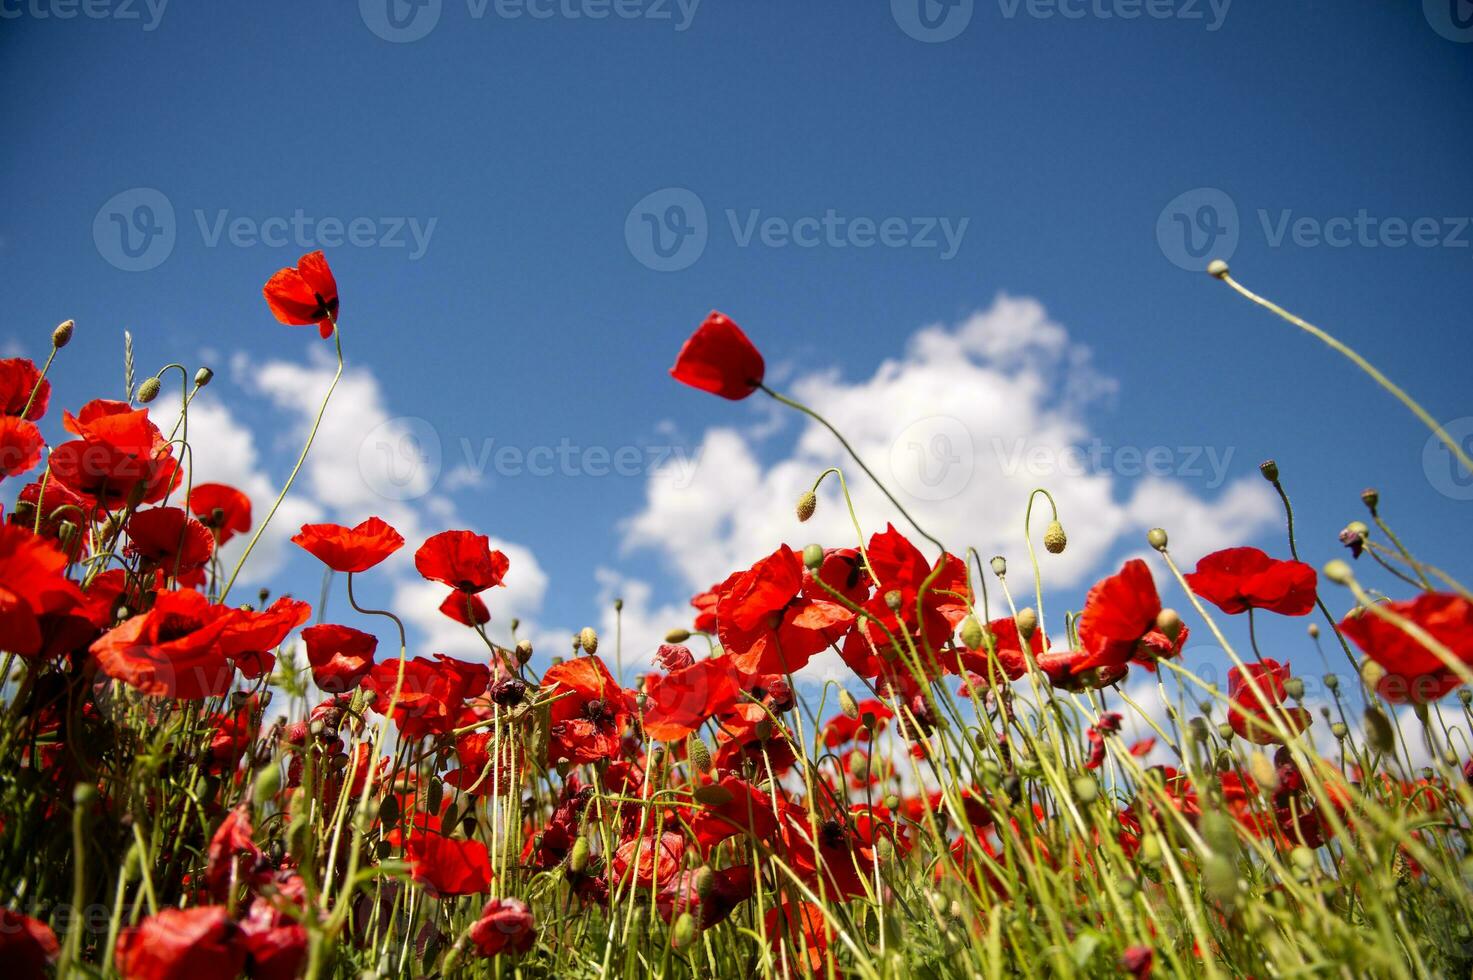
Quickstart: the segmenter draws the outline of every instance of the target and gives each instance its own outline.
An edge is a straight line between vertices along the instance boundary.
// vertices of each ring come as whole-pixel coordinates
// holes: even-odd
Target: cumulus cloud
[[[1047,558],[1047,580],[1053,586],[1078,586],[1152,526],[1167,526],[1184,560],[1248,539],[1276,520],[1275,500],[1256,474],[1225,484],[1226,459],[1202,448],[1105,446],[1090,426],[1090,413],[1115,398],[1117,385],[1094,366],[1088,348],[1074,340],[1036,300],[1000,295],[991,306],[956,323],[925,326],[910,337],[902,355],[883,362],[868,378],[849,379],[832,370],[797,375],[789,385],[793,395],[831,421],[919,522],[956,551],[970,545],[983,554],[1022,555],[1024,514],[1031,489],[1043,485],[1053,493],[1071,540],[1065,555]],[[709,429],[700,440],[699,467],[683,486],[659,472],[650,479],[643,508],[622,525],[624,547],[656,552],[691,590],[702,589],[782,543],[851,544],[857,538],[836,479],[825,480],[817,516],[801,528],[792,512],[795,501],[829,465],[843,468],[859,520],[867,535],[892,521],[905,530],[905,522],[821,425],[803,419],[785,447],[775,448],[766,423]],[[1050,515],[1042,499],[1034,507],[1033,534],[1040,535]]]

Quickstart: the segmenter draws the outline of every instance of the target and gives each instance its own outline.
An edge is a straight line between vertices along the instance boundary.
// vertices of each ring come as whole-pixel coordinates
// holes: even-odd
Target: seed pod
[[[196,373],[194,379],[195,388],[202,388],[208,385],[213,378],[214,372],[208,367],[200,367]]]
[[[665,639],[667,643],[676,644],[683,643],[689,639],[691,635],[690,631],[682,628],[676,628],[668,632]]]
[[[524,666],[531,660],[534,650],[532,643],[527,640],[522,640],[517,643],[515,650],[516,656],[519,664]]]
[[[1230,268],[1226,261],[1219,259],[1214,259],[1209,262],[1206,271],[1213,277],[1219,279],[1223,279],[1230,274]]]
[[[798,500],[796,507],[796,516],[800,522],[806,522],[812,517],[816,509],[817,499],[815,494],[810,490],[803,493]]]
[[[1076,799],[1082,804],[1087,806],[1094,803],[1098,797],[1099,790],[1098,783],[1091,777],[1087,775],[1079,775],[1072,781],[1072,788]]]
[[[1183,625],[1180,617],[1176,610],[1169,608],[1165,608],[1157,615],[1156,622],[1157,629],[1174,643],[1180,634]]]
[[[147,404],[153,401],[159,394],[162,386],[159,377],[149,377],[139,384],[135,396],[138,403]]]
[[[1165,530],[1160,528],[1153,528],[1148,531],[1147,540],[1152,548],[1158,551],[1164,551],[1168,543],[1168,536]]]
[[[1379,494],[1377,490],[1373,488],[1367,488],[1361,492],[1361,498],[1363,502],[1373,514],[1376,512],[1379,502]]]
[[[1057,520],[1053,520],[1048,525],[1045,531],[1043,539],[1044,545],[1047,551],[1053,554],[1060,554],[1065,550],[1067,543],[1067,537],[1061,523]]]
[[[1383,754],[1389,754],[1395,750],[1395,734],[1391,722],[1380,708],[1373,705],[1367,708],[1364,717],[1366,741],[1376,751]]]
[[[859,716],[858,706],[853,697],[847,689],[841,689],[838,698],[840,707],[843,714],[848,718],[852,720],[857,720]]]
[[[822,566],[824,558],[823,547],[815,543],[805,546],[802,556],[805,567],[811,572],[817,572]]]
[[[52,336],[52,344],[54,349],[60,349],[66,346],[72,338],[75,326],[74,320],[69,319],[59,324],[54,330]]]
[[[975,617],[969,616],[962,623],[960,634],[963,643],[969,650],[976,650],[982,648],[984,637],[981,625]]]
[[[709,773],[713,766],[712,758],[709,748],[701,737],[692,736],[688,744],[688,755],[697,770],[702,773]]]
[[[1025,607],[1016,614],[1015,623],[1019,635],[1025,642],[1031,639],[1038,627],[1037,613],[1030,607]]]
[[[1301,678],[1291,677],[1284,682],[1284,688],[1286,695],[1296,700],[1302,700],[1305,692],[1303,680]]]
[[[590,855],[590,845],[585,837],[579,836],[573,846],[569,858],[569,869],[576,874],[581,874],[587,867]]]
[[[671,937],[672,945],[679,950],[688,946],[694,941],[696,934],[696,922],[693,916],[688,912],[684,912],[678,917],[672,930]]]
[[[994,556],[990,561],[990,566],[995,575],[1000,578],[1006,575],[1007,566],[1006,559],[1001,556]]]
[[[595,654],[598,648],[599,641],[596,631],[591,627],[584,627],[580,633],[578,639],[580,644],[585,652],[591,655]]]
[[[893,612],[898,612],[902,606],[903,600],[903,595],[901,591],[893,589],[884,593],[884,600],[888,609]]]
[[[258,810],[274,799],[281,786],[281,775],[280,768],[276,763],[272,762],[256,772],[252,788],[252,803]]]
[[[1353,573],[1349,565],[1341,559],[1334,559],[1325,564],[1322,571],[1325,577],[1334,583],[1344,585],[1349,583],[1353,578]]]

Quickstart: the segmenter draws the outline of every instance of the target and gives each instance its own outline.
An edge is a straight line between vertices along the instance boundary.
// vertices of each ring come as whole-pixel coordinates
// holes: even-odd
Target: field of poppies
[[[891,514],[856,514],[848,486],[876,479],[863,462],[820,473],[794,506],[791,541],[697,596],[658,650],[617,650],[590,627],[557,653],[489,636],[497,589],[519,572],[482,534],[452,529],[410,543],[373,513],[354,526],[304,525],[291,540],[344,583],[353,614],[322,622],[307,601],[239,590],[236,579],[277,507],[260,514],[239,489],[189,479],[188,404],[212,378],[172,365],[129,386],[134,397],[58,408],[66,439],[49,446],[36,423],[53,410],[49,380],[77,328],[58,326],[47,361],[0,360],[0,468],[11,503],[0,526],[0,754],[0,974],[7,978],[637,977],[1468,976],[1473,967],[1473,594],[1398,538],[1373,489],[1338,541],[1296,541],[1290,498],[1273,461],[1260,468],[1284,503],[1285,533],[1275,554],[1236,546],[1181,567],[1162,528],[1072,612],[1047,597],[1048,563],[1069,541],[1046,487],[1030,498],[1030,521],[1010,560],[932,538],[893,496]],[[486,641],[474,662],[413,648],[395,611],[363,608],[353,584],[405,546],[421,576],[445,587],[440,612]],[[730,400],[767,396],[826,425],[820,413],[766,386],[763,357],[737,324],[712,312],[677,354],[674,380]],[[321,251],[267,281],[265,302],[282,323],[318,327],[343,367],[337,283]],[[1247,291],[1217,262],[1214,277],[1352,361],[1442,437],[1463,467],[1473,463],[1416,402],[1329,334]],[[1260,654],[1255,620],[1299,616],[1307,635],[1285,660]],[[807,544],[801,526],[819,506],[849,508],[853,537]],[[1233,663],[1223,690],[1183,652],[1190,634],[1209,636]],[[803,668],[827,650],[849,667],[844,683],[807,681]],[[1141,705],[1121,682],[1147,677],[1159,700]],[[626,689],[606,663],[650,664]],[[234,563],[218,552],[233,537],[247,543]],[[1179,610],[1162,607],[1167,582],[1184,597]]]

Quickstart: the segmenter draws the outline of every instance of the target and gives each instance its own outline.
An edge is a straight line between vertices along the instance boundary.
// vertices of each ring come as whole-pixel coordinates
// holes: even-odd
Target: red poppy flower
[[[457,660],[441,654],[434,654],[435,659],[415,658],[404,663],[403,682],[399,685],[399,661],[395,659],[376,664],[361,682],[364,688],[374,693],[374,710],[383,713],[394,700],[393,718],[405,738],[418,739],[431,734],[447,734],[455,725],[466,699],[477,697],[486,691],[490,673],[486,666]],[[397,686],[398,698],[393,700]]]
[[[644,732],[651,738],[662,741],[672,741],[685,738],[697,730],[710,717],[724,712],[739,699],[740,691],[733,676],[733,666],[729,657],[714,657],[674,670],[667,675],[654,675],[647,681],[645,689],[646,705],[643,717]]]
[[[484,957],[493,957],[502,953],[526,953],[536,941],[535,921],[531,911],[525,903],[517,899],[491,899],[483,908],[479,918],[470,928],[468,936],[477,953]]]
[[[451,897],[485,892],[489,889],[492,873],[487,846],[476,840],[457,840],[433,831],[424,831],[410,836],[406,849],[413,878],[433,897]]]
[[[207,598],[194,590],[160,591],[152,608],[125,621],[96,640],[89,649],[105,674],[139,689],[147,695],[192,700],[221,695],[229,690],[236,669],[220,648],[220,635],[232,620],[234,610],[211,604]]]
[[[701,929],[708,929],[726,920],[737,906],[751,897],[754,889],[755,874],[751,865],[737,865],[711,872],[709,888],[703,898],[699,885],[701,873],[693,868],[682,871],[656,896],[657,908],[662,918],[668,923],[687,912],[694,916]]]
[[[136,409],[125,402],[97,399],[85,405],[76,417],[64,412],[64,427],[81,438],[56,446],[49,459],[52,476],[68,489],[107,509],[121,509],[127,503],[155,503],[176,487],[182,475],[170,445],[150,419],[146,409]]]
[[[877,579],[872,597],[863,605],[870,616],[857,619],[841,651],[846,662],[861,676],[874,677],[887,671],[887,666],[900,654],[874,620],[879,620],[892,636],[910,635],[921,650],[934,657],[968,613],[969,595],[965,564],[956,555],[942,554],[934,565],[929,564],[922,553],[892,525],[871,537],[866,554]],[[892,593],[899,594],[899,609],[892,610],[886,597]],[[917,605],[921,587],[930,579],[918,617]]]
[[[370,517],[352,529],[336,524],[305,525],[291,540],[312,554],[334,571],[346,573],[359,573],[369,570],[397,551],[405,542],[398,532],[378,517]]]
[[[1367,656],[1387,672],[1377,683],[1378,693],[1393,703],[1420,702],[1425,703],[1438,699],[1462,683],[1438,656],[1400,628],[1368,611],[1359,611],[1344,618],[1338,626]],[[1443,645],[1465,664],[1473,666],[1473,604],[1460,596],[1448,593],[1422,593],[1413,600],[1387,603],[1380,608],[1415,624]]]
[[[44,441],[39,430],[32,422],[12,416],[0,416],[0,479],[21,475],[39,464]]]
[[[252,521],[252,507],[250,499],[242,492],[225,484],[215,483],[204,483],[193,486],[189,499],[190,510],[214,533],[218,544],[224,544],[236,535],[249,531]]]
[[[491,549],[488,537],[464,530],[453,530],[439,533],[427,539],[415,554],[415,567],[425,579],[440,582],[465,594],[476,594],[502,584],[509,567],[509,559],[500,551]]]
[[[42,378],[33,361],[23,358],[0,359],[0,416],[21,417],[23,412],[25,420],[36,421],[43,417],[48,407],[51,388],[50,382]],[[30,407],[25,409],[29,401]]]
[[[866,715],[871,719],[875,732],[883,731],[888,720],[894,717],[894,713],[884,702],[871,698],[858,702],[855,706],[855,717],[851,718],[846,714],[842,714],[830,720],[824,727],[822,732],[824,744],[832,749],[853,740],[866,741],[872,737],[870,728],[865,726]]]
[[[378,641],[377,637],[346,626],[327,624],[317,624],[304,629],[301,633],[315,684],[324,692],[340,693],[354,689],[373,666]]]
[[[745,674],[790,673],[802,669],[814,655],[842,637],[854,615],[841,604],[829,600],[808,598],[804,593],[804,566],[799,556],[785,545],[731,581],[717,608],[718,632],[730,664]]]
[[[617,684],[602,660],[596,657],[579,657],[551,667],[544,673],[542,684],[552,701],[549,709],[551,725],[548,746],[548,762],[565,758],[577,765],[617,755],[622,734],[634,704],[628,693]]]
[[[1247,663],[1244,668],[1234,667],[1229,672],[1229,723],[1236,734],[1254,744],[1264,745],[1282,742],[1274,722],[1275,717],[1288,728],[1290,735],[1307,729],[1313,720],[1310,712],[1302,707],[1283,705],[1286,695],[1285,682],[1290,676],[1289,666],[1270,659]]]
[[[764,917],[765,933],[776,951],[790,943],[794,955],[804,957],[796,964],[800,973],[818,976],[825,975],[829,944],[832,934],[822,907],[809,901],[784,901],[781,905],[769,908]]]
[[[796,805],[786,808],[780,830],[787,861],[797,874],[810,884],[817,883],[821,874],[826,893],[841,900],[867,894],[866,881],[873,875],[874,859],[872,847],[860,839],[852,822],[852,814],[834,814],[820,820],[815,837],[809,814],[805,808]],[[857,809],[868,809],[861,804]]]
[[[613,877],[610,881],[630,882],[639,888],[661,887],[670,881],[680,869],[687,842],[682,834],[670,831],[658,832],[651,830],[641,836],[627,838],[617,848],[610,863]]]
[[[489,609],[486,604],[478,595],[470,594],[456,590],[451,592],[438,608],[441,613],[464,626],[471,627],[482,625],[490,621],[491,617]]]
[[[1256,608],[1288,616],[1308,615],[1315,607],[1317,576],[1313,567],[1301,562],[1275,560],[1257,548],[1241,547],[1217,551],[1202,558],[1195,571],[1183,577],[1191,589],[1230,615]]]
[[[339,308],[337,284],[323,252],[319,250],[302,256],[296,267],[283,268],[273,275],[264,286],[263,293],[272,312],[280,322],[290,325],[318,324],[321,338],[330,338]]]
[[[157,507],[135,513],[128,521],[127,530],[130,541],[126,552],[158,567],[169,575],[187,573],[206,566],[213,554],[215,541],[212,534],[203,524],[187,515],[183,509],[175,507]]]
[[[697,610],[692,629],[697,632],[715,633],[717,628],[716,610],[722,594],[741,572],[735,572],[723,582],[712,586],[709,590],[693,597],[689,603]]]
[[[249,807],[243,804],[230,811],[212,836],[207,851],[206,885],[211,895],[216,901],[226,901],[235,885],[246,883],[253,867],[262,853],[253,841],[253,829],[249,814]]]
[[[267,898],[257,897],[251,904],[248,915],[240,922],[243,944],[248,954],[246,972],[252,980],[296,980],[301,976],[307,961],[309,949],[307,929],[282,911],[277,910]]]
[[[50,975],[49,965],[55,962],[61,951],[54,932],[45,923],[9,909],[0,909],[0,960],[6,964],[7,975],[17,980],[43,980]]]
[[[481,730],[460,735],[455,741],[455,753],[461,767],[446,774],[443,780],[445,784],[479,796],[506,795],[514,790],[511,779],[513,764],[520,772],[523,768],[523,757],[517,740],[504,734],[499,741],[500,759],[492,759],[499,745],[492,730]]]
[[[1159,657],[1170,657],[1179,653],[1189,633],[1183,626],[1174,640],[1165,637],[1155,626],[1163,607],[1146,563],[1138,558],[1125,562],[1120,572],[1099,582],[1091,588],[1078,622],[1079,639],[1088,657],[1075,666],[1080,670],[1095,667],[1120,667],[1133,660],[1147,664]]]
[[[673,378],[689,386],[733,400],[745,399],[760,387],[764,378],[765,366],[762,356],[740,328],[722,313],[713,311],[683,346],[671,371]]]
[[[64,575],[67,557],[48,540],[37,536],[21,525],[0,525],[0,635],[7,650],[28,657],[42,653],[48,617],[64,614],[81,605],[84,594]]]
[[[992,638],[996,667],[994,671],[985,641],[977,650],[962,650],[957,658],[963,668],[975,675],[987,686],[996,681],[1016,681],[1027,673],[1027,659],[1023,651],[1023,642],[1015,620],[1009,617],[988,622],[986,629]],[[1046,654],[1049,640],[1041,630],[1035,629],[1028,644],[1036,662]]]
[[[724,791],[704,800],[690,821],[696,842],[704,853],[709,853],[718,844],[732,836],[745,832],[757,840],[770,841],[776,832],[777,822],[771,799],[766,793],[736,775],[728,775],[713,785]]]
[[[122,980],[199,980],[203,978],[232,978],[238,976],[244,967],[246,952],[238,928],[223,906],[203,906],[185,909],[167,908],[145,919],[137,926],[123,930],[115,946],[115,963]]]
[[[259,612],[243,609],[233,610],[226,626],[221,632],[219,643],[221,651],[234,662],[246,679],[254,679],[269,671],[274,666],[275,658],[271,652],[283,642],[288,634],[307,620],[312,612],[308,603],[283,595],[264,611]]]

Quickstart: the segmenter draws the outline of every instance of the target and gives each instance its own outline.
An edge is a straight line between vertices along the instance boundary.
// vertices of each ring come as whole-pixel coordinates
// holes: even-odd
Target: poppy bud
[[[1363,502],[1374,516],[1379,503],[1379,494],[1377,490],[1373,488],[1368,488],[1362,491],[1361,496]]]
[[[1331,726],[1332,735],[1338,740],[1342,741],[1348,736],[1349,732],[1348,726],[1342,722],[1334,722]]]
[[[281,786],[281,775],[279,766],[273,763],[257,771],[255,777],[252,788],[252,802],[258,809],[263,807],[276,796]]]
[[[810,490],[803,493],[798,500],[796,507],[796,515],[800,522],[806,522],[812,517],[816,509],[817,499],[815,493]]]
[[[1208,274],[1215,278],[1222,279],[1229,275],[1230,271],[1229,265],[1226,261],[1219,259],[1210,260],[1206,270]]]
[[[691,634],[687,629],[676,628],[668,632],[665,639],[667,643],[676,644],[683,643],[690,638]]]
[[[993,557],[990,561],[990,566],[995,575],[999,578],[1005,577],[1007,567],[1005,558],[999,555]]]
[[[803,550],[802,557],[806,568],[811,572],[818,572],[824,561],[824,552],[822,546],[815,543],[806,546]]]
[[[510,628],[514,634],[519,629],[521,622],[518,617],[513,617],[510,622]]]
[[[1168,539],[1167,534],[1164,529],[1158,528],[1153,528],[1148,531],[1147,540],[1151,547],[1158,551],[1163,551],[1167,548]]]
[[[1231,741],[1235,733],[1230,723],[1220,723],[1217,727],[1218,735],[1225,741]]]
[[[206,386],[210,383],[214,376],[213,370],[208,367],[201,367],[196,373],[194,379],[195,388],[202,388]]]
[[[1322,570],[1325,577],[1336,584],[1345,585],[1352,581],[1353,575],[1349,565],[1341,559],[1335,559],[1325,564]]]
[[[688,745],[688,755],[697,770],[703,773],[709,773],[712,768],[712,759],[709,748],[702,738],[692,736]]]
[[[1174,642],[1180,634],[1182,624],[1179,614],[1173,609],[1165,608],[1156,617],[1156,628],[1169,639]]]
[[[66,346],[72,338],[75,326],[74,320],[69,319],[59,324],[54,330],[52,336],[52,344],[54,349],[60,349]]]
[[[767,741],[773,736],[774,730],[774,726],[771,718],[763,718],[757,722],[754,728],[754,733],[759,741]]]
[[[429,813],[440,813],[443,799],[443,784],[437,779],[432,778],[427,785],[426,804]]]
[[[852,720],[858,719],[859,715],[858,707],[852,695],[845,689],[841,689],[838,698],[840,707],[843,714],[848,718]]]
[[[889,590],[884,595],[884,600],[888,609],[893,612],[898,612],[902,606],[903,596],[901,590]]]
[[[1311,622],[1308,626],[1308,633],[1311,639],[1318,639],[1320,634],[1320,629],[1317,624]]]
[[[900,799],[897,794],[891,793],[884,798],[883,804],[887,809],[894,810],[900,805]]]
[[[711,898],[716,882],[714,871],[707,865],[703,865],[696,870],[694,877],[694,883],[696,892],[703,902]]]
[[[1139,854],[1144,864],[1155,865],[1160,863],[1162,858],[1162,848],[1159,835],[1151,832],[1142,839]]]
[[[678,949],[683,949],[694,941],[696,933],[696,925],[694,917],[688,912],[684,912],[678,917],[672,930],[671,937],[672,945]]]
[[[1072,787],[1075,797],[1080,803],[1087,806],[1095,802],[1098,797],[1098,784],[1092,777],[1085,775],[1080,775],[1073,780]]]
[[[580,874],[586,869],[590,854],[590,848],[587,838],[579,836],[573,845],[569,859],[569,869],[576,874]]]
[[[1302,700],[1305,690],[1302,678],[1292,677],[1284,681],[1284,688],[1286,695],[1296,700]]]
[[[524,665],[528,663],[532,657],[533,653],[533,646],[531,642],[527,640],[520,640],[516,646],[515,651],[519,664]]]
[[[697,787],[693,792],[693,796],[696,801],[705,805],[719,807],[731,802],[734,798],[732,793],[724,787],[718,784],[713,783]]]
[[[985,641],[981,625],[975,617],[969,616],[962,623],[960,631],[960,637],[964,645],[971,650],[979,649]]]
[[[1340,682],[1338,676],[1332,672],[1323,676],[1323,681],[1327,689],[1333,692],[1338,690]]]
[[[624,604],[622,598],[614,598],[613,607],[616,612],[621,612]]]
[[[1467,706],[1473,701],[1473,692],[1466,688],[1458,690],[1458,697],[1462,705]]]
[[[1065,550],[1067,543],[1067,537],[1061,523],[1057,520],[1053,520],[1048,524],[1043,537],[1044,546],[1049,553],[1060,554]]]
[[[97,793],[96,789],[93,785],[86,783],[79,783],[74,786],[72,797],[74,805],[81,807],[90,806],[97,798]]]
[[[862,782],[867,780],[869,773],[869,761],[862,753],[856,752],[850,756],[848,769],[853,778]]]
[[[1279,784],[1277,768],[1267,755],[1261,752],[1252,752],[1247,759],[1250,773],[1256,782],[1266,790],[1271,792]]]
[[[1384,712],[1374,705],[1367,708],[1364,717],[1366,741],[1376,751],[1383,754],[1391,754],[1395,748],[1395,734],[1391,723]]]
[[[1038,627],[1038,620],[1036,612],[1030,607],[1026,607],[1017,613],[1015,617],[1015,625],[1020,637],[1026,641],[1030,640]]]
[[[135,396],[137,401],[142,404],[152,403],[161,391],[161,380],[156,377],[150,377],[140,383]]]
[[[1269,459],[1261,463],[1259,467],[1260,471],[1264,479],[1272,483],[1278,483],[1280,474],[1275,460]]]
[[[397,797],[392,794],[387,794],[381,803],[379,809],[379,816],[380,822],[385,829],[390,829],[397,825],[401,812]]]

